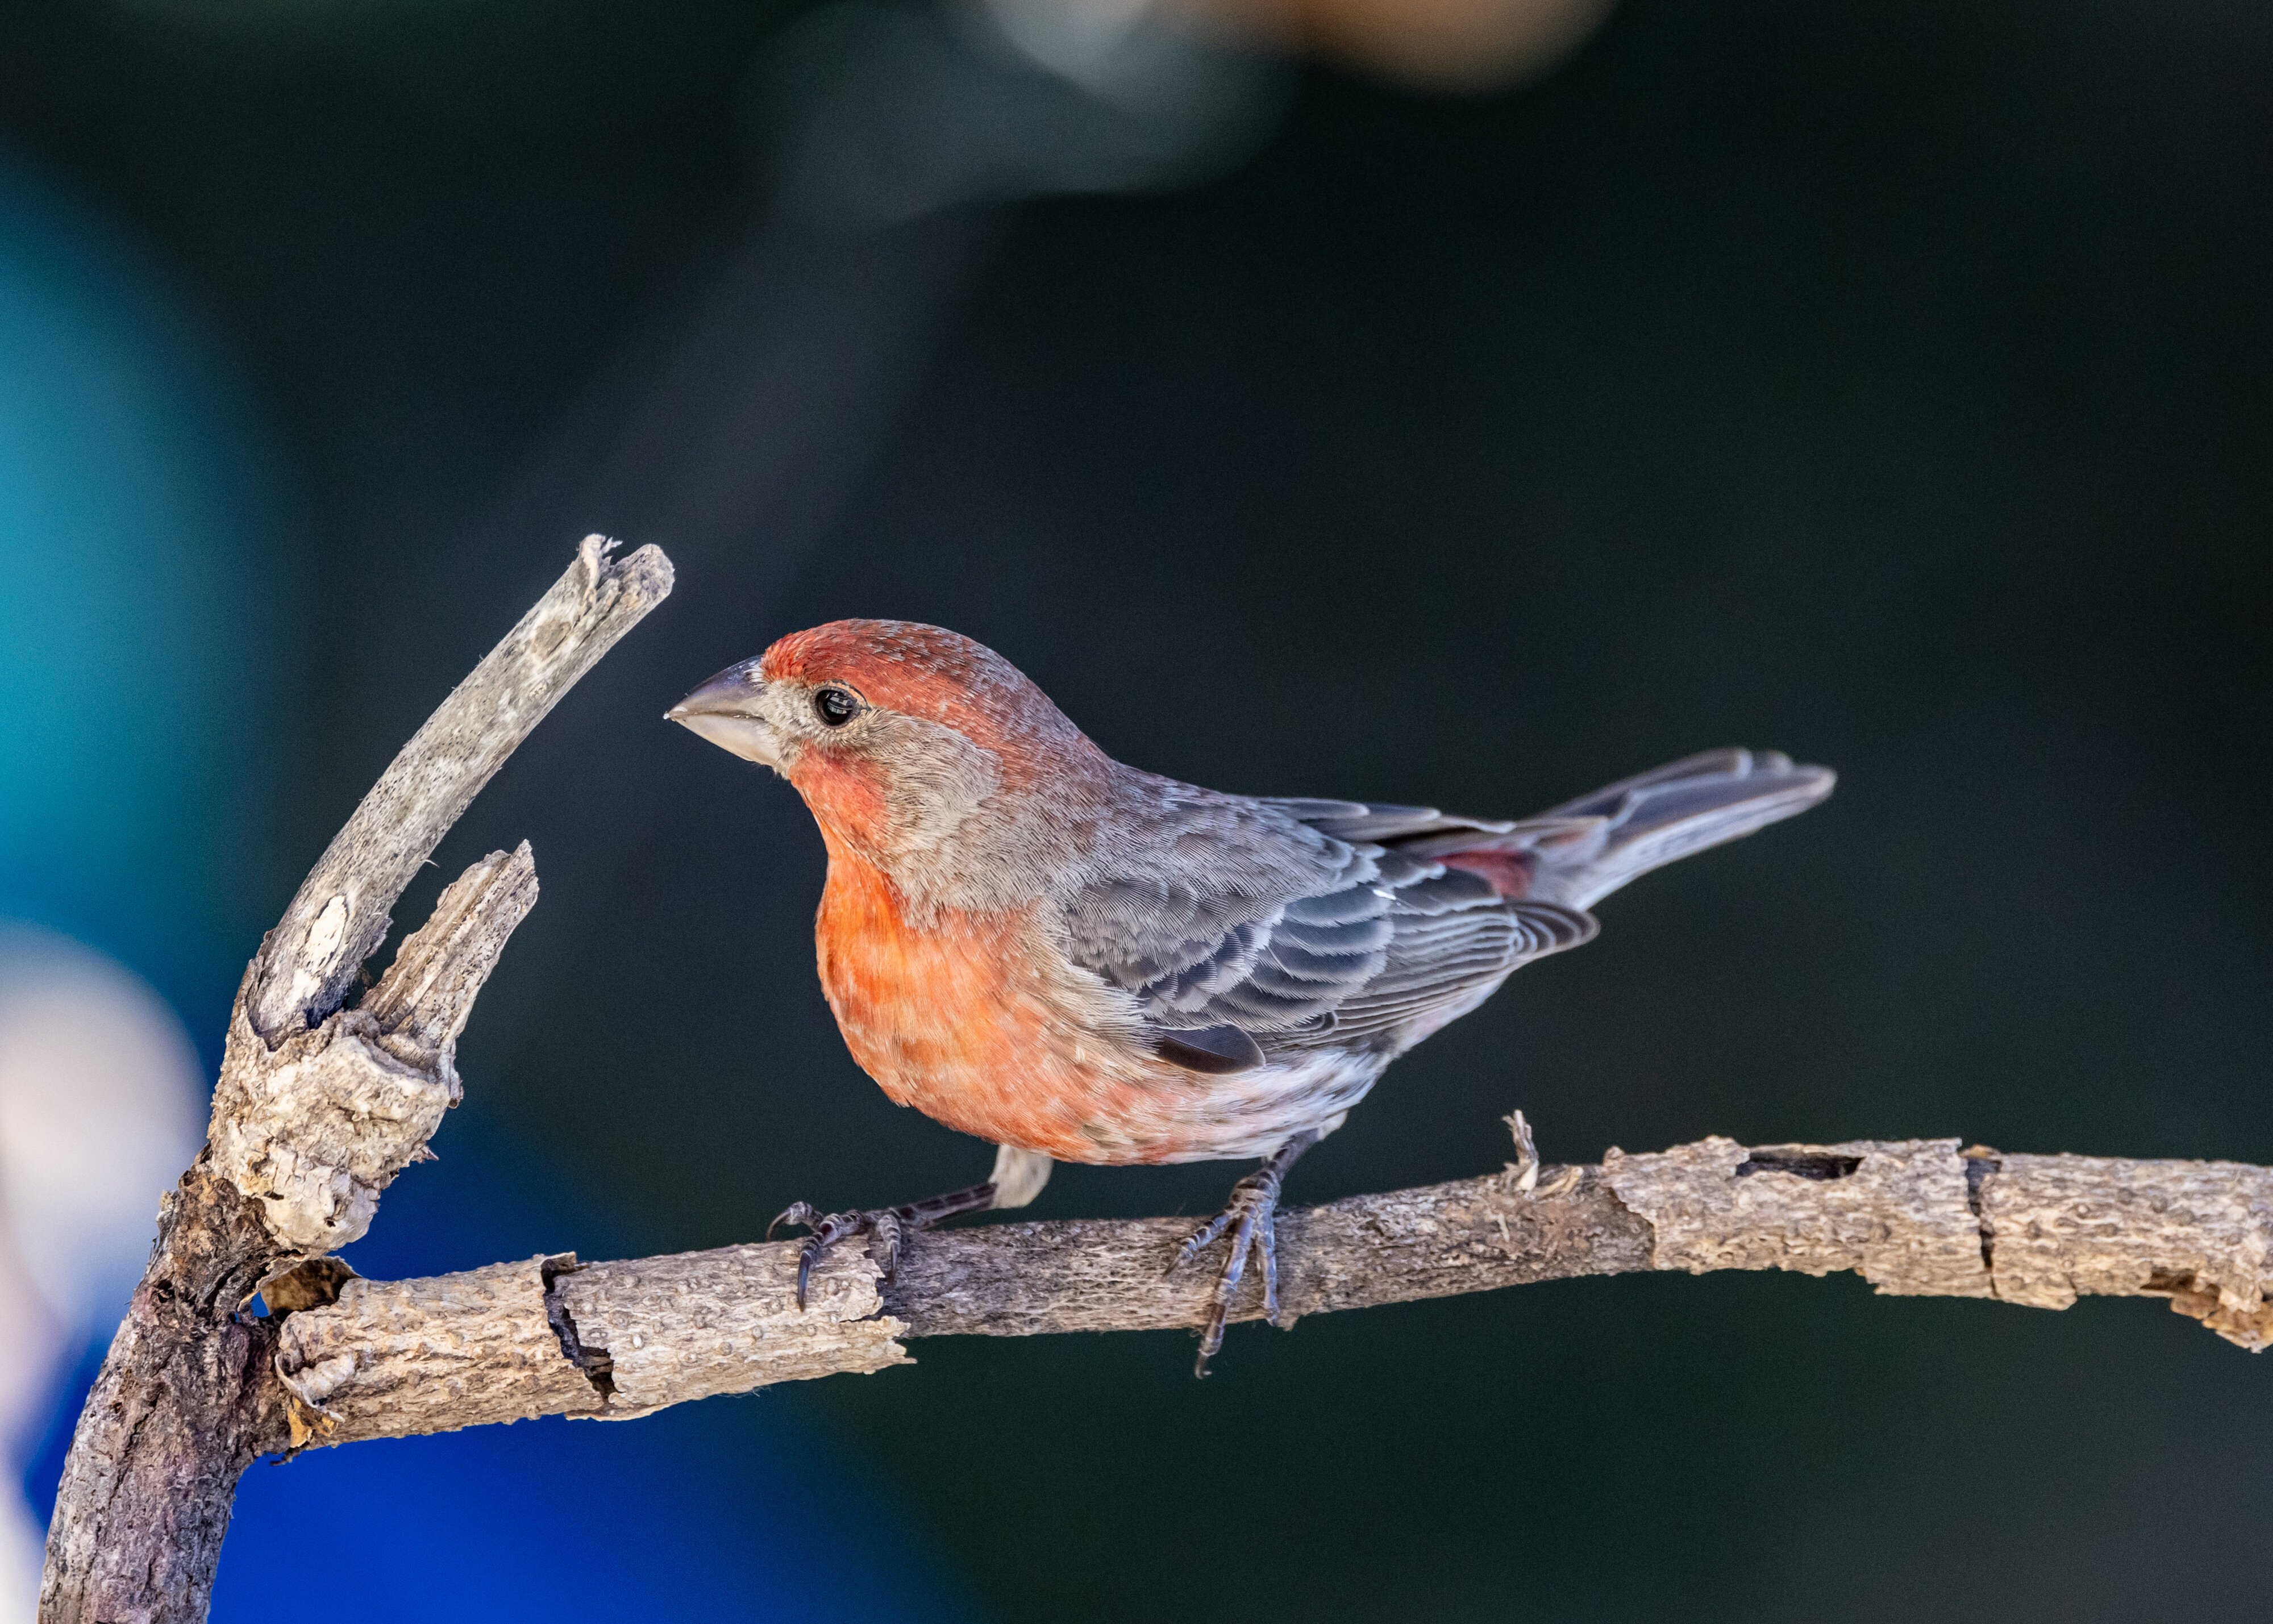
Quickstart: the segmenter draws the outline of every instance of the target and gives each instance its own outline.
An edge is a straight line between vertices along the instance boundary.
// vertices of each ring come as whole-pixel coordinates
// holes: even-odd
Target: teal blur
[[[289,620],[274,615],[278,501],[266,445],[244,393],[149,256],[25,166],[0,163],[0,916],[33,919],[103,946],[179,998],[206,993],[244,950],[246,853],[257,846],[270,764],[264,752]]]

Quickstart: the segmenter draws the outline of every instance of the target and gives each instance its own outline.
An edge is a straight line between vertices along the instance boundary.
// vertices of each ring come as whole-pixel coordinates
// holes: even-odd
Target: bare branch
[[[1289,1315],[1320,1313],[1581,1276],[1738,1269],[1860,1272],[1885,1294],[1960,1296],[2063,1308],[2081,1294],[2161,1297],[2239,1346],[2260,1351],[2273,1340],[2273,1170],[2233,1164],[2005,1155],[1947,1140],[1746,1148],[1717,1137],[1654,1155],[1611,1154],[1599,1167],[1543,1169],[1519,1162],[1502,1174],[1289,1211],[1279,1221],[1282,1298]],[[1188,1224],[1168,1220],[1029,1223],[925,1234],[910,1244],[890,1283],[851,1247],[829,1255],[805,1313],[794,1306],[795,1241],[582,1267],[564,1256],[411,1282],[348,1281],[334,1303],[286,1318],[276,1358],[285,1400],[267,1434],[270,1446],[403,1435],[543,1414],[625,1417],[715,1394],[904,1362],[901,1337],[1196,1328],[1204,1313],[1212,1270],[1164,1271]],[[1232,1317],[1260,1318],[1260,1284],[1250,1281]]]
[[[380,1194],[401,1169],[426,1155],[426,1142],[462,1092],[454,1063],[455,1040],[506,940],[536,901],[538,883],[526,842],[514,854],[493,853],[472,866],[444,893],[429,924],[404,941],[394,964],[361,1007],[335,1013],[311,1029],[290,1033],[272,1048],[255,1031],[241,991],[212,1107],[207,1156],[212,1170],[260,1204],[270,1231],[292,1251],[317,1254],[351,1242],[367,1231]]]
[[[237,1479],[287,1412],[274,1369],[275,1323],[239,1312],[265,1286],[277,1306],[326,1301],[348,1270],[326,1260],[281,1269],[363,1235],[381,1193],[402,1168],[428,1155],[425,1143],[461,1091],[453,1051],[476,995],[537,893],[529,847],[489,855],[456,880],[359,1008],[340,1007],[355,972],[385,937],[394,899],[472,797],[567,688],[671,587],[671,565],[653,547],[611,565],[603,538],[587,538],[568,572],[423,726],[350,818],[248,969],[236,1002],[206,1149],[165,1200],[152,1256],[79,1421],[51,1523],[39,1616],[47,1624],[132,1619],[145,1624],[185,1624],[203,1619]]]
[[[611,564],[604,537],[586,537],[574,566],[536,604],[438,708],[394,760],[309,874],[255,961],[248,1010],[254,1030],[271,1044],[321,1020],[339,1007],[358,969],[385,939],[394,900],[481,789],[565,692],[671,588],[672,570],[663,552],[650,545]]]

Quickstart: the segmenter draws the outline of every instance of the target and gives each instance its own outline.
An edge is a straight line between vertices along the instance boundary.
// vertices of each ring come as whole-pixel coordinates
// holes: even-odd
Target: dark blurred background
[[[1121,758],[1225,790],[1399,799],[1517,815],[1699,747],[1750,743],[1840,768],[1828,807],[1616,897],[1596,946],[1537,968],[1401,1064],[1294,1181],[1304,1201],[1497,1168],[1519,1104],[1553,1161],[1724,1134],[1750,1141],[1952,1134],[2015,1149],[2273,1161],[2272,863],[2273,17],[2238,1],[1802,4],[1778,0],[1150,9],[1140,0],[805,6],[581,0],[9,0],[0,10],[0,905],[34,964],[94,953],[172,1011],[209,1073],[238,970],[305,869],[404,737],[596,529],[671,551],[678,593],[574,693],[477,803],[396,916],[417,923],[445,874],[527,835],[545,887],[463,1039],[467,1100],[349,1257],[368,1274],[428,1273],[545,1249],[626,1255],[746,1240],[788,1200],[864,1206],[970,1182],[990,1152],[887,1102],[844,1054],[812,973],[821,843],[788,790],[658,719],[686,688],[786,631],[847,614],[941,622],[1003,650]],[[1238,1331],[1204,1385],[1179,1336],[921,1342],[917,1368],[715,1401],[623,1428],[557,1422],[320,1454],[248,1476],[215,1616],[266,1614],[289,1562],[425,1618],[1731,1620],[2106,1619],[2262,1613],[2273,1487],[2273,1369],[2148,1303],[2087,1300],[2066,1313],[1873,1296],[1855,1278],[1592,1280]],[[34,1508],[117,1302],[43,1291],[54,1331],[11,1421]],[[1237,1169],[1061,1170],[1031,1216],[1212,1211]]]

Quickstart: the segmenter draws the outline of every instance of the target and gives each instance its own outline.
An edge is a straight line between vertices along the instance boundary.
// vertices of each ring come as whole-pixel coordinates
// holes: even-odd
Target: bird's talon
[[[768,1241],[782,1227],[804,1227],[809,1231],[799,1252],[795,1298],[800,1311],[807,1306],[812,1274],[836,1243],[851,1235],[866,1233],[888,1236],[879,1260],[881,1274],[889,1279],[898,1250],[899,1224],[897,1214],[891,1209],[823,1214],[808,1203],[799,1201],[782,1211],[767,1228]]]
[[[1204,1379],[1210,1374],[1209,1365],[1212,1358],[1220,1349],[1224,1336],[1226,1310],[1220,1304],[1212,1307],[1204,1326],[1194,1367],[1195,1379]]]
[[[782,1225],[806,1227],[810,1232],[799,1250],[796,1296],[800,1310],[806,1306],[812,1271],[835,1243],[856,1233],[871,1236],[870,1254],[884,1281],[893,1278],[906,1235],[960,1214],[987,1209],[995,1201],[996,1186],[991,1181],[904,1206],[824,1215],[807,1202],[795,1201],[775,1219],[767,1231],[769,1240]]]
[[[1231,1203],[1222,1211],[1197,1228],[1182,1244],[1169,1265],[1167,1272],[1171,1274],[1195,1261],[1202,1252],[1221,1236],[1238,1216],[1240,1192],[1235,1186]]]
[[[1279,1291],[1275,1229],[1276,1208],[1287,1170],[1317,1137],[1306,1134],[1289,1142],[1260,1169],[1238,1181],[1224,1210],[1197,1229],[1180,1247],[1169,1269],[1171,1275],[1228,1230],[1232,1232],[1228,1253],[1212,1288],[1195,1366],[1197,1378],[1208,1375],[1210,1361],[1221,1348],[1230,1306],[1244,1278],[1250,1251],[1259,1258],[1262,1270],[1264,1319],[1277,1328],[1285,1326]]]
[[[871,1238],[870,1255],[878,1265],[881,1279],[888,1281],[894,1277],[904,1238],[904,1231],[898,1214],[892,1209],[863,1215],[868,1221],[866,1227]]]
[[[794,1227],[813,1227],[822,1216],[807,1202],[800,1201],[792,1203],[772,1219],[765,1233],[765,1240],[771,1241],[777,1231],[785,1225]]]

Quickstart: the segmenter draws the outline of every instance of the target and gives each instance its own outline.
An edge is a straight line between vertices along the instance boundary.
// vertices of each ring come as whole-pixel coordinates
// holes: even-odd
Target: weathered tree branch
[[[241,1313],[266,1282],[282,1301],[316,1299],[313,1283],[345,1272],[329,1265],[277,1281],[279,1268],[360,1237],[394,1174],[416,1159],[459,1090],[453,1051],[477,992],[537,892],[529,846],[484,857],[446,889],[427,924],[405,940],[389,972],[356,1008],[341,1007],[358,968],[384,939],[399,894],[484,782],[567,689],[671,588],[670,563],[653,547],[611,563],[605,541],[588,537],[573,566],[415,735],[342,829],[249,967],[234,1010],[206,1149],[161,1204],[156,1245],[76,1428],[50,1528],[39,1615],[48,1624],[203,1620],[237,1479],[274,1430],[280,1398],[274,1366],[276,1321]]]
[[[2233,1164],[2010,1155],[1938,1140],[1752,1149],[1718,1137],[1654,1155],[1612,1155],[1598,1166],[1553,1170],[1531,1191],[1517,1171],[1289,1211],[1279,1224],[1284,1307],[1297,1316],[1582,1276],[1736,1269],[1860,1272],[1885,1294],[1971,1297],[2061,1309],[2082,1295],[2156,1296],[2253,1351],[2273,1343],[2273,1170]],[[286,1392],[266,1447],[421,1433],[544,1414],[626,1418],[698,1397],[904,1362],[902,1337],[1195,1328],[1204,1314],[1212,1269],[1163,1270],[1189,1224],[1163,1220],[1029,1223],[926,1234],[911,1243],[891,1283],[857,1249],[832,1253],[802,1313],[794,1304],[796,1242],[749,1246],[646,1260],[582,1265],[564,1255],[406,1282],[347,1281],[333,1302],[290,1314],[283,1322],[275,1364]],[[1260,1317],[1259,1285],[1251,1281],[1233,1317]]]
[[[648,546],[613,564],[605,557],[611,543],[596,535],[585,538],[574,565],[451,693],[396,757],[312,869],[253,962],[246,1007],[252,1027],[270,1044],[329,1014],[391,926],[389,910],[409,880],[491,777],[569,689],[671,588],[671,566],[659,549]]]

